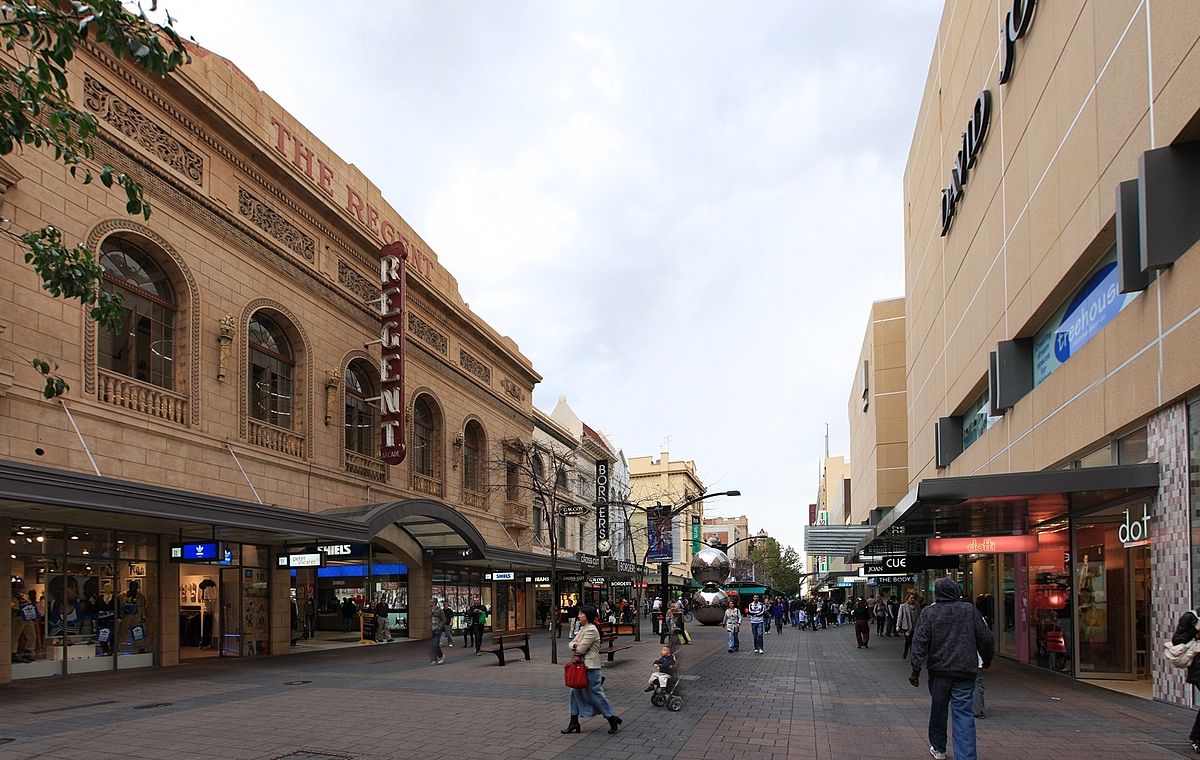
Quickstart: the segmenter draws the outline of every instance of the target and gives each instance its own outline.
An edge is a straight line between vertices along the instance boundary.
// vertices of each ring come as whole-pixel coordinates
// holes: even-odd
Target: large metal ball
[[[730,560],[724,551],[707,545],[694,555],[690,564],[691,575],[698,582],[705,585],[714,584],[720,584],[730,575]]]
[[[711,584],[695,593],[692,598],[692,612],[695,619],[703,625],[720,625],[724,618],[724,612],[727,607],[728,598],[723,589]]]

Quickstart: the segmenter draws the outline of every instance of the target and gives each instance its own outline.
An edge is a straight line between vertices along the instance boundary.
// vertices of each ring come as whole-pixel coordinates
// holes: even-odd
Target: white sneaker
[[[433,666],[440,664],[440,660],[434,659],[436,660],[431,661],[430,665]]]
[[[444,663],[444,659],[443,657],[439,657],[437,661],[437,665],[438,663],[439,665]]]
[[[931,746],[930,746],[929,750],[930,756],[936,760],[946,760],[946,753],[938,751]]]

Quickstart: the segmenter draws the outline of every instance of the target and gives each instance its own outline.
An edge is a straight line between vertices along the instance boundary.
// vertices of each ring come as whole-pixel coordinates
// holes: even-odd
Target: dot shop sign
[[[1143,504],[1143,516],[1139,519],[1132,519],[1128,509],[1124,510],[1125,521],[1118,529],[1118,539],[1125,548],[1132,548],[1149,544],[1148,523],[1150,517],[1148,513],[1148,505]]]

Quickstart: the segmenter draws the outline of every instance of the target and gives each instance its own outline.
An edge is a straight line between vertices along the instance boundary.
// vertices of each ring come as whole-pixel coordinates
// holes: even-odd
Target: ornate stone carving
[[[461,366],[485,384],[490,385],[491,379],[491,369],[481,361],[477,359],[465,350],[460,348],[459,355],[459,362]]]
[[[361,298],[364,303],[371,301],[378,302],[381,296],[381,291],[377,283],[364,276],[340,258],[338,264],[338,282],[349,290]]]
[[[220,319],[218,338],[218,344],[219,350],[217,380],[221,383],[226,379],[233,340],[236,335],[235,316],[227,314]]]
[[[330,424],[332,420],[337,399],[338,391],[342,381],[342,372],[340,368],[335,368],[327,372],[327,376],[325,384],[325,412],[324,421],[326,425]]]
[[[427,323],[415,314],[410,311],[408,317],[408,332],[417,337],[444,356],[448,355],[448,341],[446,336]]]
[[[183,144],[164,129],[91,76],[85,75],[84,89],[85,107],[116,128],[127,137],[131,138],[177,172],[199,185],[203,183],[204,158]]]
[[[312,263],[315,255],[315,240],[301,230],[272,208],[257,198],[244,188],[238,187],[238,213],[280,242],[294,253]]]
[[[525,396],[521,388],[515,383],[507,378],[503,378],[501,381],[501,385],[509,396],[519,401],[525,401]]]

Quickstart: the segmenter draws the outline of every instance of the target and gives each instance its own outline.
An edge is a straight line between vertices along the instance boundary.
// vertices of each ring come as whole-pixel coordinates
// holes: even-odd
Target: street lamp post
[[[652,514],[660,520],[668,520],[676,516],[691,505],[712,497],[725,496],[736,497],[741,495],[740,490],[729,490],[724,492],[703,493],[685,500],[680,504],[669,507],[658,503],[652,509],[640,504],[625,502],[619,503],[620,506],[629,507],[643,512],[647,519],[647,534],[646,549],[640,564],[642,576],[642,585],[646,585],[644,573],[645,563],[650,551],[649,530],[649,523]],[[669,561],[661,561],[660,566],[660,580],[661,594],[664,604],[660,612],[665,617],[669,600]],[[635,616],[635,640],[640,642],[640,616]],[[642,601],[639,596],[638,601],[639,607]],[[638,589],[643,593],[647,589]],[[609,501],[610,505],[618,503]],[[627,534],[631,534],[627,526]]]

